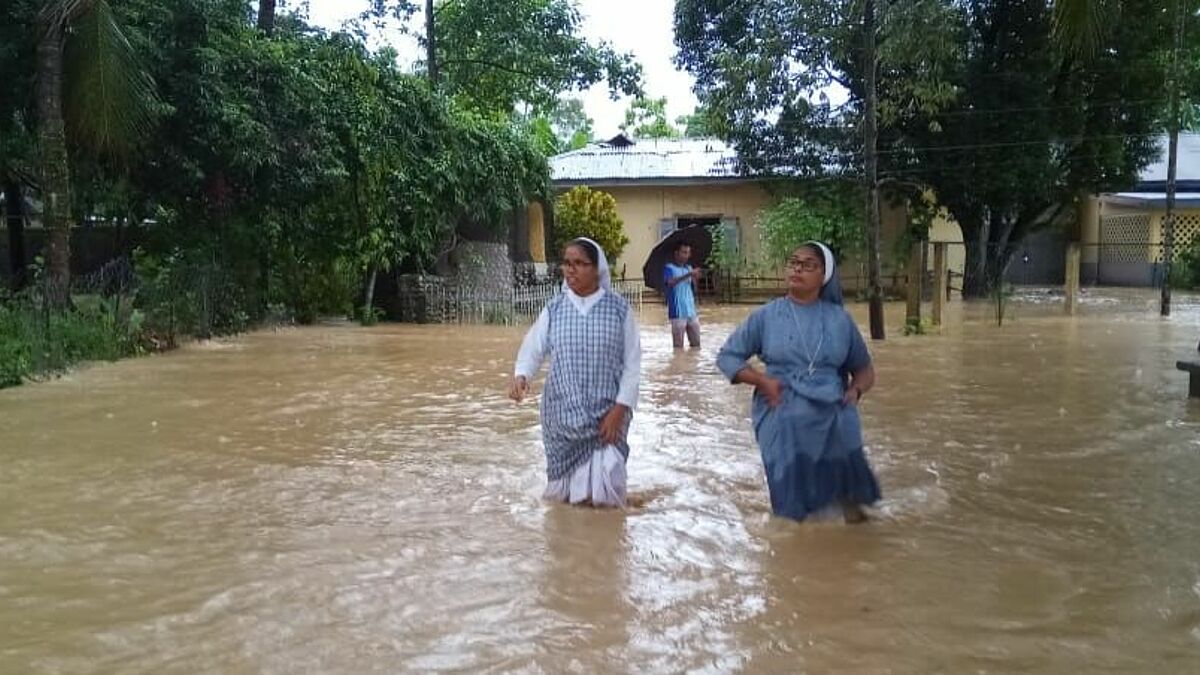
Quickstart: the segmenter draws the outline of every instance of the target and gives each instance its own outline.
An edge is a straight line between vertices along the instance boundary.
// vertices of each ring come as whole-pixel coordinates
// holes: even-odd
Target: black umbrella
[[[679,243],[687,243],[691,248],[691,257],[689,262],[695,267],[702,267],[707,261],[713,247],[713,239],[707,225],[691,225],[671,232],[656,244],[643,267],[643,277],[646,287],[664,292],[663,276],[665,265],[674,261],[674,250]]]

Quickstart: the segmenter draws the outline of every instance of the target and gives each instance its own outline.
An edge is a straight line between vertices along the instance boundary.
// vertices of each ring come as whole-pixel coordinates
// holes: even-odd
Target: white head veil
[[[824,278],[820,295],[821,299],[840,305],[843,304],[843,295],[840,280],[837,273],[835,256],[826,244],[813,240],[804,244],[814,246],[821,251],[824,262]]]

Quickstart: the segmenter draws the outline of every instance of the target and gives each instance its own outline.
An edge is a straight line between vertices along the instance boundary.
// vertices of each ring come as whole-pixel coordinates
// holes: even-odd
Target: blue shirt
[[[668,319],[684,319],[695,318],[697,314],[693,285],[693,281],[690,276],[692,269],[691,265],[677,265],[673,263],[667,263],[664,268],[664,283],[668,308]],[[671,280],[684,276],[690,277],[679,282],[673,287],[668,286]]]

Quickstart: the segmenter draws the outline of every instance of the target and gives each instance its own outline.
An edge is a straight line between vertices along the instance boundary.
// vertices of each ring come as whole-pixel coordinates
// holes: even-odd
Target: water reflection
[[[548,672],[566,672],[580,667],[579,654],[586,653],[618,664],[625,656],[625,646],[629,640],[627,617],[631,612],[625,579],[628,564],[625,513],[613,510],[597,511],[556,505],[547,509],[544,518],[545,570],[537,589],[543,609],[556,618],[556,624],[541,637],[539,650],[543,655],[537,662]]]

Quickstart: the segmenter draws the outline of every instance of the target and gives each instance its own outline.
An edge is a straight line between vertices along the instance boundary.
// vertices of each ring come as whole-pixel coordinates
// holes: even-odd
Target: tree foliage
[[[1079,11],[1080,3],[1056,3],[1049,0],[898,0],[880,4],[878,77],[880,102],[879,168],[883,185],[920,195],[928,188],[962,228],[968,251],[966,292],[980,296],[1001,275],[1022,237],[1067,215],[1081,194],[1124,187],[1136,181],[1138,170],[1152,158],[1163,104],[1166,60],[1162,48],[1169,12],[1152,0],[1105,3],[1103,31],[1085,27],[1083,41],[1099,40],[1091,58],[1081,59],[1075,50],[1059,48],[1054,38],[1067,12]],[[737,144],[745,170],[807,178],[835,173],[860,176],[862,155],[858,140],[864,70],[857,50],[862,34],[856,3],[848,0],[677,0],[676,23],[680,63],[696,75],[701,98],[722,122],[724,134]]]
[[[700,138],[720,136],[720,120],[706,107],[702,105],[696,107],[691,114],[679,116],[675,119],[675,124],[682,129],[683,136],[690,138]]]
[[[1168,19],[1153,1],[1124,3],[1138,20],[1121,22],[1104,35],[1104,48],[1085,61],[1062,53],[1053,39],[1054,17],[1050,3],[1028,0],[1021,2],[970,2],[963,30],[967,59],[949,73],[962,95],[947,110],[905,123],[890,151],[891,174],[927,185],[960,226],[967,244],[966,293],[978,296],[986,294],[1001,277],[1020,241],[1030,233],[1070,217],[1081,195],[1121,189],[1136,184],[1140,170],[1155,156],[1165,97],[1163,90],[1165,72],[1159,40]]]
[[[536,146],[547,156],[582,148],[594,140],[594,120],[587,116],[581,100],[575,98],[560,100],[554,109],[547,113],[536,115],[527,119],[530,134],[534,137]]]
[[[431,88],[423,78],[401,72],[392,51],[370,52],[357,36],[314,29],[295,14],[279,14],[272,37],[257,29],[243,0],[130,0],[112,5],[112,19],[126,28],[127,46],[157,86],[158,99],[139,123],[138,142],[119,163],[87,152],[80,133],[67,136],[73,162],[72,215],[154,222],[147,232],[146,253],[166,261],[199,259],[222,265],[242,289],[248,311],[257,315],[269,304],[285,304],[303,318],[347,306],[347,290],[357,286],[329,280],[397,266],[409,270],[430,270],[465,224],[500,235],[508,226],[511,212],[547,190],[548,166],[527,129],[505,117],[478,112]],[[32,78],[31,39],[0,44],[0,70],[18,83]],[[4,35],[34,35],[39,2],[17,2],[2,9]],[[24,128],[33,106],[6,90],[0,96],[0,129]],[[6,150],[0,169],[26,164]]]
[[[582,16],[573,0],[443,0],[436,8],[437,57],[448,92],[474,110],[508,114],[523,106],[536,114],[556,110],[561,94],[585,89],[605,80],[614,95],[636,95],[640,93],[641,68],[629,53],[618,53],[610,44],[590,42],[582,36]]]
[[[802,190],[794,195],[785,197],[771,207],[760,212],[757,226],[764,250],[772,263],[781,264],[803,243],[814,240],[827,243],[838,256],[861,253],[865,244],[865,233],[863,223],[861,189],[852,182]]]
[[[666,111],[667,99],[664,97],[652,99],[643,97],[638,97],[632,101],[625,114],[625,119],[622,129],[638,138],[678,138],[683,134],[669,122]]]

